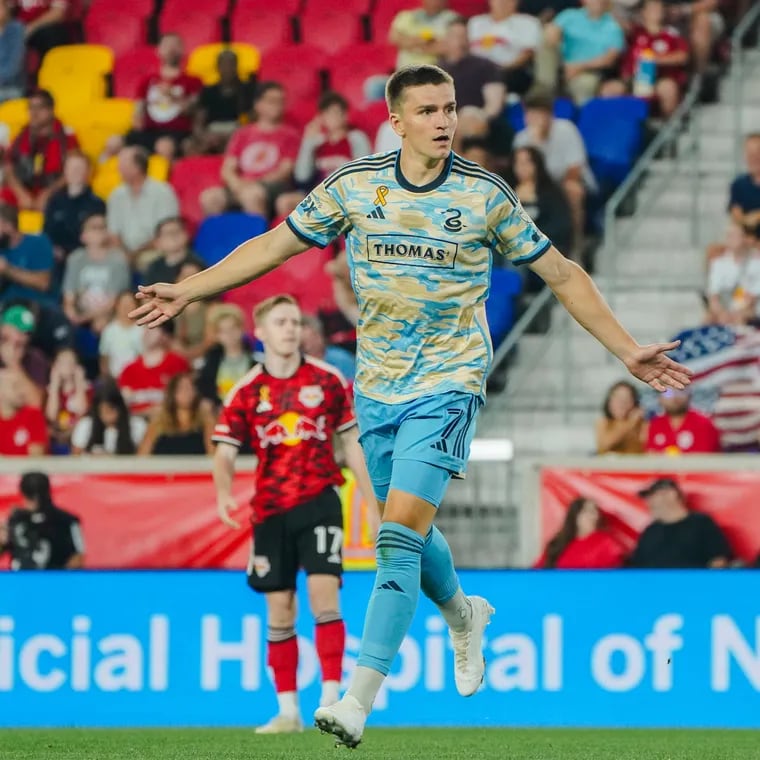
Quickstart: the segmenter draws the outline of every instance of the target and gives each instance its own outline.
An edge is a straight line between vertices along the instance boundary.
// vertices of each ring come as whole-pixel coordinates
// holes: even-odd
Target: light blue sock
[[[421,563],[421,590],[433,603],[440,606],[452,599],[460,587],[459,581],[456,573],[450,548],[443,534],[433,524],[425,539]]]
[[[387,522],[381,525],[376,542],[377,573],[374,587],[367,610],[357,665],[387,675],[410,625],[416,609],[420,587],[420,569],[424,540],[416,531],[397,523]]]

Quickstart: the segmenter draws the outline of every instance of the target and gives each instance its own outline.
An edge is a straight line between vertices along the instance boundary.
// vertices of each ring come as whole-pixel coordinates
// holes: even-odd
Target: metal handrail
[[[733,121],[734,133],[734,167],[737,172],[741,170],[742,165],[743,113],[741,106],[742,99],[741,92],[744,79],[744,68],[745,60],[743,42],[749,31],[756,22],[760,23],[760,3],[755,3],[754,7],[747,12],[735,29],[731,37],[731,57],[732,61],[731,84],[732,102],[734,117]]]

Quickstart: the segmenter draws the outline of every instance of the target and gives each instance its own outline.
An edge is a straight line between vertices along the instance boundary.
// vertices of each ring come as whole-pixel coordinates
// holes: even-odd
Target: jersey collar
[[[427,184],[422,186],[412,185],[403,175],[400,165],[400,149],[396,155],[395,173],[395,177],[398,184],[406,190],[415,193],[425,193],[436,189],[446,181],[450,173],[454,155],[453,151],[450,152],[445,162],[444,167],[439,175],[434,180]]]

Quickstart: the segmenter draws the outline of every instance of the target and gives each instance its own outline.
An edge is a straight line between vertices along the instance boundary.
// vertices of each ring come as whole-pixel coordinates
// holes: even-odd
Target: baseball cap
[[[16,305],[8,308],[2,313],[1,323],[11,326],[23,333],[30,333],[35,329],[36,323],[34,316],[30,310],[21,305]]]
[[[682,492],[679,485],[674,479],[665,477],[656,479],[643,489],[638,492],[638,495],[642,498],[646,498],[657,492],[664,490],[674,490],[681,494]]]

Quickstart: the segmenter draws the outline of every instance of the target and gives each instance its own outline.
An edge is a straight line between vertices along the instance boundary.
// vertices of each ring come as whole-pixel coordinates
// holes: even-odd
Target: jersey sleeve
[[[336,375],[334,378],[335,400],[333,405],[334,413],[335,430],[339,433],[346,431],[355,426],[357,422],[354,411],[353,400],[349,384],[344,378]]]
[[[551,242],[538,228],[525,211],[513,191],[505,184],[493,187],[486,200],[487,233],[490,247],[516,265],[534,262],[551,247]]]
[[[331,181],[329,177],[325,182],[316,187],[297,207],[288,217],[286,221],[288,226],[295,235],[310,245],[324,248],[336,238],[347,231],[350,226],[348,215],[340,199],[334,182],[329,189],[325,186]]]
[[[227,443],[240,448],[250,442],[250,425],[247,418],[246,407],[242,399],[241,388],[226,399],[213,432],[212,441],[218,443]]]

